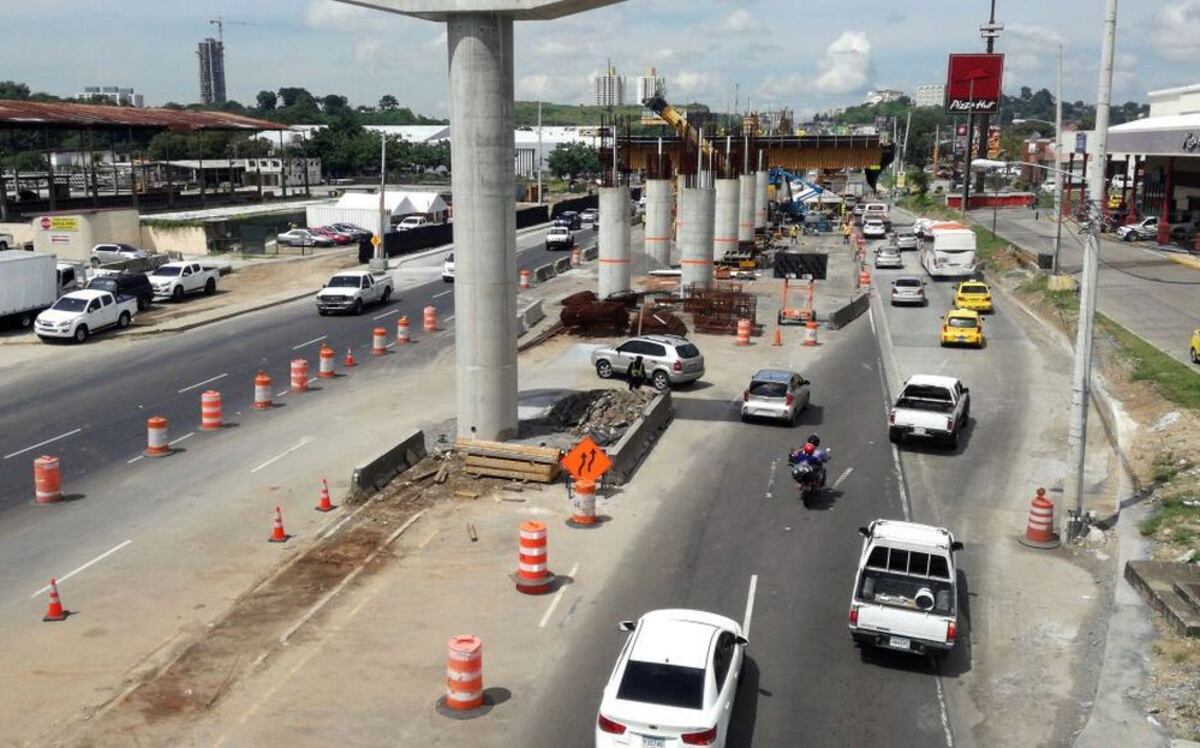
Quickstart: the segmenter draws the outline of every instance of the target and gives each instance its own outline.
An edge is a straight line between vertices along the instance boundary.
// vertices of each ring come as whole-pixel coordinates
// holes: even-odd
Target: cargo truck
[[[59,295],[59,278],[55,255],[14,251],[0,253],[0,321],[6,322],[15,321],[23,328],[29,328],[40,312],[54,304]]]

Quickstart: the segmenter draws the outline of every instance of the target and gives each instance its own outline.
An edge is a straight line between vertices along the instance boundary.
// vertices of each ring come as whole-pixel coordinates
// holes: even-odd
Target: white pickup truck
[[[152,271],[149,276],[155,299],[169,298],[175,301],[180,301],[187,294],[199,292],[209,295],[216,293],[219,271],[214,268],[207,268],[196,262],[183,261],[166,263]]]
[[[40,313],[34,323],[35,333],[44,340],[51,338],[73,339],[81,344],[94,332],[111,327],[123,329],[129,326],[137,312],[137,299],[133,297],[116,297],[108,291],[86,289],[69,293],[61,297],[48,309]]]
[[[958,634],[958,583],[955,553],[963,548],[947,529],[917,523],[879,519],[858,530],[864,538],[850,603],[849,627],[852,638],[861,647],[877,647],[917,654],[946,654],[954,647]]]
[[[16,243],[13,235],[9,233],[0,232],[0,251],[4,251],[16,248]]]
[[[556,249],[571,249],[575,243],[574,233],[566,226],[552,226],[547,232],[545,239],[545,247],[547,250]]]
[[[317,293],[316,303],[319,314],[324,316],[332,312],[348,312],[358,315],[367,304],[389,302],[394,290],[394,281],[389,274],[374,274],[368,271],[346,271],[334,275],[326,285]]]
[[[899,443],[907,436],[937,439],[943,441],[950,449],[956,449],[960,435],[968,423],[970,408],[970,391],[957,378],[937,375],[914,375],[906,381],[896,402],[889,411],[889,437],[892,443]]]

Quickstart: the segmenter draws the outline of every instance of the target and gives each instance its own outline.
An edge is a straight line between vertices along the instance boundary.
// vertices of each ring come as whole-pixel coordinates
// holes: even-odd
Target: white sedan
[[[747,641],[738,622],[717,614],[685,609],[667,609],[647,612],[637,622],[623,621],[620,629],[631,632],[606,685],[598,714],[595,735],[595,747],[677,748],[681,746],[725,746]]]
[[[887,235],[887,230],[883,221],[879,219],[869,219],[864,222],[862,229],[862,233],[865,238],[883,238]]]

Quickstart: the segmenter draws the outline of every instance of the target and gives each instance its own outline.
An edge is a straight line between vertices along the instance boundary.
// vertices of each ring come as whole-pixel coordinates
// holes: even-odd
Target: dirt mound
[[[556,402],[544,419],[549,423],[564,428],[569,428],[575,436],[590,435],[601,446],[615,443],[641,414],[643,409],[657,394],[652,390],[631,391],[610,389],[599,389],[575,393]]]

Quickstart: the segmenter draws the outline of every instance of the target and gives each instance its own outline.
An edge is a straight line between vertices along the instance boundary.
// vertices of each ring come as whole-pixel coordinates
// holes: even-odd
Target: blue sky
[[[557,21],[518,23],[516,34],[517,98],[582,104],[590,99],[590,79],[610,57],[620,73],[633,77],[652,65],[667,77],[670,100],[699,100],[716,107],[732,106],[736,89],[756,107],[788,105],[802,114],[857,102],[869,87],[901,88],[911,93],[917,85],[944,81],[947,52],[981,50],[977,27],[987,16],[988,0],[627,0],[616,5]],[[248,25],[225,26],[229,96],[248,104],[260,89],[302,85],[317,94],[342,93],[355,104],[374,103],[387,92],[419,112],[443,116],[447,110],[445,34],[440,24],[353,7],[331,0],[87,0],[0,0],[0,28],[6,29],[6,43],[0,47],[0,75],[58,95],[71,95],[86,85],[128,85],[145,94],[149,104],[198,99],[195,43],[217,31],[208,21],[219,16]],[[1008,26],[996,48],[1009,56],[1005,89],[1012,94],[1023,85],[1053,88],[1055,43],[1064,43],[1066,99],[1095,100],[1103,0],[997,0],[997,18]],[[1200,0],[1120,0],[1115,100],[1144,99],[1147,90],[1200,82]]]

